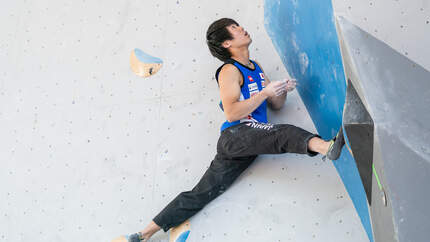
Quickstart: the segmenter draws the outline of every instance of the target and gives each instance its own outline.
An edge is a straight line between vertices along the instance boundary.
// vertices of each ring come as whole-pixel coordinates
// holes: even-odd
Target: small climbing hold
[[[143,77],[148,77],[153,75],[159,71],[162,66],[163,63],[161,59],[152,56],[148,54],[137,48],[135,48],[132,52],[130,58],[130,62],[131,68],[136,75]]]
[[[171,229],[171,232],[169,238],[169,242],[185,242],[187,239],[190,233],[190,224],[189,220],[187,220],[178,226]]]

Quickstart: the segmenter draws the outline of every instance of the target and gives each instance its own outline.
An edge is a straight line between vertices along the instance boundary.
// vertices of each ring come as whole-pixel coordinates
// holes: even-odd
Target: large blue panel
[[[330,0],[286,0],[282,1],[272,0],[265,0],[265,27],[275,47],[290,75],[298,81],[297,89],[319,133],[323,138],[328,139],[334,136],[341,125],[342,112],[345,99],[346,86],[337,34],[335,27],[332,5]],[[355,162],[345,147],[341,158],[334,164],[352,200],[370,241],[373,241],[366,196]]]

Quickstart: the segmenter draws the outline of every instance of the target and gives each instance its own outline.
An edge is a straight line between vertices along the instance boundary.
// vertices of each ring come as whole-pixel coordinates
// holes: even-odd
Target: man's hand
[[[278,96],[282,95],[285,91],[286,92],[288,86],[286,80],[283,80],[279,81],[274,81],[269,83],[263,90],[267,96],[272,98]]]
[[[289,79],[285,81],[287,82],[287,84],[286,88],[286,92],[290,92],[294,90],[297,84],[296,79]]]
[[[283,85],[278,86],[281,88],[280,93],[278,89],[275,96],[270,96],[268,100],[269,100],[270,107],[275,110],[277,110],[281,109],[284,104],[286,99],[287,93],[292,91],[295,89],[296,85],[296,80],[294,79],[280,79],[282,80],[270,82],[270,84],[268,84],[266,88],[270,86],[273,83],[283,83]]]
[[[297,84],[296,79],[280,79],[282,80],[274,81],[275,82],[284,82],[285,84],[285,88],[283,89],[281,94],[287,93],[293,91],[296,87]]]

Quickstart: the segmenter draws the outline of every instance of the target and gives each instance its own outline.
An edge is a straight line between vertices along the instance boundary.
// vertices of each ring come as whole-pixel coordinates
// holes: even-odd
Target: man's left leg
[[[198,183],[192,190],[181,193],[176,197],[156,216],[154,218],[146,228],[133,236],[137,236],[136,241],[146,241],[156,232],[162,229],[166,232],[171,228],[180,224],[198,212],[206,205],[225,191],[248,166],[254,161],[257,156],[232,157],[228,157],[217,154],[207,170]]]

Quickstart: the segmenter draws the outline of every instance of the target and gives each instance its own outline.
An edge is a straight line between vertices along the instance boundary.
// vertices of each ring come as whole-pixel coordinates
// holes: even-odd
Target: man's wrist
[[[260,93],[261,96],[265,99],[269,99],[270,97],[266,92],[265,90],[267,89],[263,89]]]

